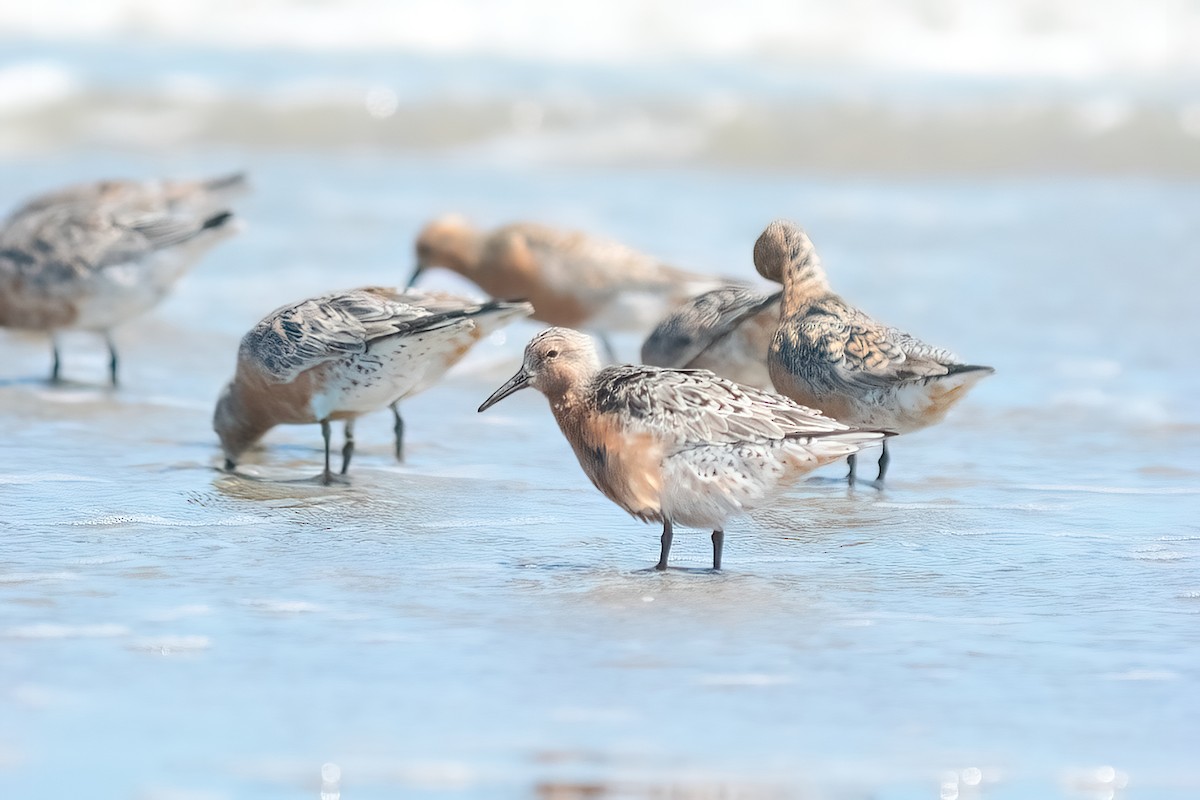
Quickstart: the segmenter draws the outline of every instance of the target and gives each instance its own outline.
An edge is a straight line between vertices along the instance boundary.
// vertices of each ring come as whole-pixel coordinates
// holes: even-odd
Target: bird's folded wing
[[[272,380],[282,383],[291,381],[301,372],[327,361],[366,351],[372,341],[402,332],[406,324],[431,315],[424,308],[394,301],[376,292],[359,290],[313,298],[281,308],[264,319],[243,338],[242,356],[252,358]]]
[[[882,386],[910,380],[917,380],[945,375],[949,367],[959,362],[950,352],[926,344],[907,333],[881,325],[857,310],[849,309],[843,314],[812,314],[800,324],[801,337],[808,351],[807,356],[832,368],[840,380],[847,384],[862,387]]]
[[[598,411],[619,416],[622,425],[632,434],[648,432],[671,446],[667,449],[677,452],[691,447],[718,444],[760,443],[807,436],[818,436],[847,430],[846,426],[774,393],[743,386],[721,378],[706,370],[669,370],[640,366],[623,366],[602,370],[594,387]]]

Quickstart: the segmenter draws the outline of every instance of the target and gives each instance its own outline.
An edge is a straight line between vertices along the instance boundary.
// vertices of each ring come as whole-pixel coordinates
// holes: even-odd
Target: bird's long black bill
[[[516,392],[529,386],[529,375],[522,369],[500,387],[489,397],[484,401],[478,409],[478,412],[483,412],[506,397]]]
[[[417,282],[423,271],[423,267],[419,265],[415,267],[406,284],[406,289],[411,289]]]

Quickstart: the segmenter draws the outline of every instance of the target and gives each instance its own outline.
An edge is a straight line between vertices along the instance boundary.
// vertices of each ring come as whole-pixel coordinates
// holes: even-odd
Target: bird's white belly
[[[176,253],[167,251],[153,254],[142,259],[111,266],[98,271],[80,290],[75,303],[77,316],[73,327],[89,330],[106,330],[148,311],[162,300],[191,263]]]
[[[685,526],[720,530],[728,518],[756,507],[786,489],[800,476],[815,468],[840,459],[857,451],[858,445],[830,437],[819,437],[811,440],[787,440],[756,444],[716,445],[695,447],[665,458],[663,465],[662,507],[664,515]]]
[[[878,390],[859,399],[856,404],[856,419],[843,421],[862,427],[882,429],[902,434],[921,429],[941,421],[950,407],[961,398],[963,389],[988,373],[978,372],[908,382],[899,386]]]
[[[317,420],[324,419],[334,412],[361,414],[372,412],[425,389],[439,378],[470,343],[474,322],[465,319],[455,325],[414,335],[399,336],[376,343],[367,353],[346,357],[336,362],[328,374],[321,390],[314,394],[309,406]]]
[[[727,519],[754,506],[775,489],[786,474],[786,467],[767,447],[758,445],[724,446],[713,445],[693,448],[669,457],[663,463],[662,507],[665,516],[685,526],[712,529],[722,529]]]

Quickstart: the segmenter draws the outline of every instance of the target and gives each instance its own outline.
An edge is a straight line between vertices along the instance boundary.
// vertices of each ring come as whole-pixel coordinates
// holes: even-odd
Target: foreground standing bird
[[[520,389],[532,386],[546,396],[555,417],[589,479],[608,498],[639,520],[664,524],[657,570],[666,570],[675,524],[712,530],[713,569],[720,569],[726,520],[757,505],[786,488],[799,476],[883,439],[885,432],[853,429],[779,395],[742,386],[702,370],[689,371],[627,365],[602,368],[590,337],[566,328],[549,328],[537,334],[527,345],[521,369],[478,408],[481,412]]]
[[[402,424],[394,404],[432,385],[480,339],[498,328],[531,312],[528,303],[495,301],[480,303],[447,295],[372,287],[328,294],[284,306],[264,318],[241,341],[234,380],[222,391],[214,415],[214,428],[220,438],[228,470],[234,470],[241,455],[275,425],[320,423],[326,452],[321,480],[327,485],[334,481],[330,463],[331,420],[346,420],[341,474],[346,474],[354,448],[353,427],[356,417],[390,405],[396,413],[397,454],[402,453]]]
[[[784,284],[781,321],[771,344],[768,363],[775,389],[797,402],[812,406],[848,425],[885,428],[902,434],[938,423],[975,382],[995,372],[991,367],[966,364],[949,352],[927,344],[902,331],[880,324],[833,292],[811,240],[798,226],[780,219],[766,227],[754,246],[755,269],[764,277]],[[889,460],[886,440],[878,464],[877,482],[884,480]],[[850,455],[848,481],[855,482],[855,456]]]
[[[441,266],[465,276],[495,298],[525,298],[534,306],[533,318],[551,325],[586,328],[597,332],[611,358],[613,349],[605,334],[611,331],[644,331],[668,309],[696,293],[725,283],[721,280],[680,270],[621,244],[574,231],[561,230],[534,223],[514,223],[488,232],[477,230],[459,216],[446,216],[428,223],[415,240],[417,265],[408,284],[411,288],[425,269]]]
[[[0,327],[50,333],[53,350],[52,382],[60,380],[61,362],[56,333],[74,328],[104,334],[110,352],[109,376],[114,387],[118,380],[118,356],[110,334],[114,327],[154,307],[207,249],[231,234],[235,228],[227,202],[245,189],[244,175],[238,174],[209,180],[149,182],[111,181],[77,185],[36,197],[12,213],[0,230]]]
[[[707,369],[724,378],[746,385],[764,389],[773,389],[767,365],[767,355],[779,321],[781,291],[767,295],[750,287],[730,285],[701,294],[681,306],[664,318],[644,342],[641,353],[642,363],[655,366],[686,369]]]

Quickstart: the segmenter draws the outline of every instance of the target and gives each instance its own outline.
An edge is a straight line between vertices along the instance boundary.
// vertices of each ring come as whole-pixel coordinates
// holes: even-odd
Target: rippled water
[[[66,346],[67,387],[48,387],[49,350],[41,340],[0,336],[0,781],[14,797],[396,797],[1186,798],[1200,793],[1194,731],[1200,710],[1199,380],[1191,345],[1200,240],[1194,229],[1200,191],[1192,184],[1107,179],[914,182],[600,169],[554,170],[348,156],[206,154],[169,161],[118,154],[80,153],[4,162],[6,199],[78,177],[250,168],[257,190],[242,206],[248,230],[210,255],[160,309],[120,330],[124,386],[106,390],[101,345],[76,336]],[[408,402],[409,463],[392,463],[388,413],[364,420],[349,488],[279,482],[317,472],[320,436],[315,426],[276,429],[244,478],[221,475],[209,414],[242,332],[273,306],[331,287],[403,281],[413,232],[427,215],[455,208],[490,223],[526,215],[599,230],[693,268],[749,276],[751,242],[769,219],[784,215],[807,225],[839,288],[878,315],[998,370],[941,427],[896,441],[889,488],[847,490],[828,467],[771,508],[729,525],[724,572],[637,573],[657,557],[657,531],[631,520],[589,487],[539,396],[524,392],[481,416],[474,407],[512,371],[532,324],[483,345],[443,384]],[[707,536],[681,531],[673,554],[680,567],[706,566]]]

